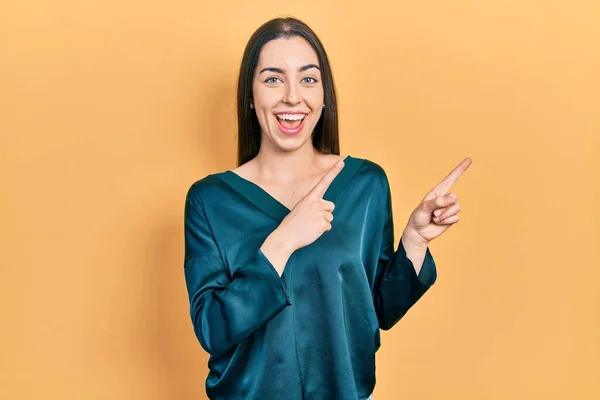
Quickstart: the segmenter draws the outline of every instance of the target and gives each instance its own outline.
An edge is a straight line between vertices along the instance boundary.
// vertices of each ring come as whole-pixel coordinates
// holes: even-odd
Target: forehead
[[[259,56],[258,64],[259,70],[263,67],[277,67],[287,69],[295,69],[308,64],[315,64],[320,66],[318,58],[316,53],[310,44],[303,38],[298,36],[290,38],[281,38],[269,41],[263,47]]]

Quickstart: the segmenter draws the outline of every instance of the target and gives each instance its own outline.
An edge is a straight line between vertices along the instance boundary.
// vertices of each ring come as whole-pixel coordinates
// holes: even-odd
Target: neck
[[[262,179],[277,182],[288,182],[311,173],[317,164],[317,159],[319,152],[313,147],[310,141],[306,145],[292,152],[278,152],[265,148],[261,148],[261,150],[255,159],[258,174]]]

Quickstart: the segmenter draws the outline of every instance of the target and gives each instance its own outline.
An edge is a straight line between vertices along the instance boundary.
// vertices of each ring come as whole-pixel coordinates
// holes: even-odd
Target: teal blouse
[[[281,278],[260,248],[265,239],[291,211],[257,185],[230,171],[208,175],[193,184],[187,194],[185,206],[185,255],[184,268],[193,328],[201,345],[210,355],[206,391],[210,399],[354,400],[367,398],[373,391],[375,384],[375,354],[380,346],[380,329],[389,330],[428,289],[436,281],[436,266],[429,249],[418,276],[401,243],[394,251],[394,229],[390,187],[384,170],[374,161],[347,156],[344,167],[326,191],[324,198],[335,203],[333,227],[311,244],[292,253]]]

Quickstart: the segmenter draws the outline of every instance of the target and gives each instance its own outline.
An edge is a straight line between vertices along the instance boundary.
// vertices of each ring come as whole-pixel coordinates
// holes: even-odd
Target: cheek
[[[315,125],[317,124],[319,120],[322,116],[322,112],[323,110],[321,105],[315,107],[313,114],[314,114],[313,123]]]
[[[322,107],[324,96],[323,90],[313,90],[315,89],[308,91],[304,94],[304,99],[309,106],[310,107],[314,110],[319,107]]]
[[[259,107],[273,108],[282,98],[282,93],[280,89],[276,88],[266,88],[262,85],[253,85],[253,96],[255,104]]]
[[[273,125],[276,121],[272,118],[270,113],[264,110],[259,109],[258,111],[257,109],[257,115],[258,121],[262,131],[269,131],[270,129],[269,127]]]

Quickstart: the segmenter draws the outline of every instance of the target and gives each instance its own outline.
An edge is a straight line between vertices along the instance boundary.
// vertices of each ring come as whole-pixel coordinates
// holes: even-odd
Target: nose
[[[297,85],[292,81],[288,81],[286,85],[283,101],[285,103],[292,105],[299,103],[300,99],[300,97]]]

